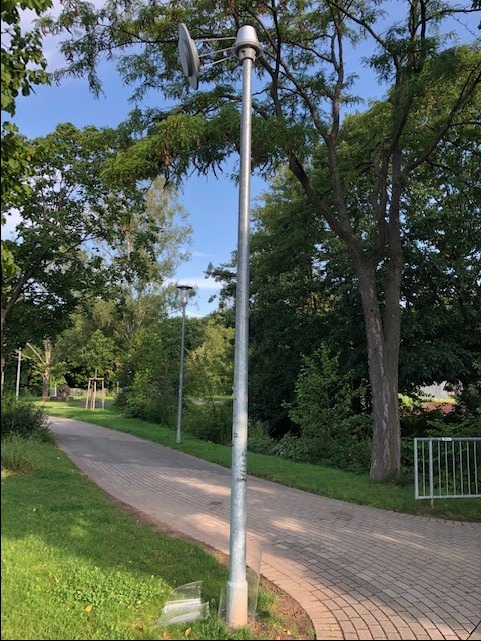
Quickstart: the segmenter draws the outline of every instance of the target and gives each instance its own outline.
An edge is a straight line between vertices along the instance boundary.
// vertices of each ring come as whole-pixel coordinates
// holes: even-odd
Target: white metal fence
[[[414,447],[415,499],[423,499],[448,498],[468,498],[481,497],[481,437],[467,438],[442,437],[438,438],[414,438]]]

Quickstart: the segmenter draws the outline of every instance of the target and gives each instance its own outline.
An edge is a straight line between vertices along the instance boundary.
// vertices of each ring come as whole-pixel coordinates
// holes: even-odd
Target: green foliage
[[[145,370],[135,372],[128,388],[123,390],[122,395],[118,400],[125,409],[128,415],[164,425],[174,425],[177,411],[177,401],[175,385],[172,380],[157,368],[157,372]],[[169,369],[167,364],[165,370]]]
[[[29,96],[35,85],[50,83],[50,77],[46,70],[46,62],[42,50],[42,36],[40,30],[36,27],[26,32],[22,29],[21,18],[24,9],[31,9],[39,16],[53,5],[51,0],[7,0],[1,4],[2,37],[1,42],[1,110],[11,116],[15,116],[17,95]],[[23,197],[32,190],[26,185],[26,180],[33,172],[31,163],[32,147],[18,131],[17,126],[2,117],[1,138],[1,164],[2,168],[1,183],[2,224],[4,220],[4,214],[11,207],[17,206]],[[3,266],[3,246],[2,248],[2,268]]]
[[[305,462],[309,461],[310,455],[310,448],[305,439],[301,438],[297,435],[288,432],[282,436],[273,448],[273,454],[293,461],[301,462]]]
[[[14,395],[9,394],[2,397],[1,428],[1,439],[14,434],[21,437],[34,437],[43,441],[48,441],[52,439],[48,426],[48,420],[46,415],[42,409],[32,401],[21,398],[16,399]]]
[[[204,402],[189,402],[183,415],[183,424],[186,432],[200,439],[214,443],[224,445],[230,444],[232,440],[232,402],[208,400]]]
[[[233,368],[233,351],[234,329],[223,324],[218,314],[208,318],[200,330],[201,335],[196,339],[200,344],[189,351],[186,358],[185,366],[187,386],[191,395],[197,395],[203,398],[232,394]]]
[[[20,135],[16,126],[8,122],[2,122],[1,149],[2,174],[1,179],[2,205],[2,224],[4,223],[11,207],[16,207],[28,196],[32,193],[32,189],[27,183],[27,178],[34,173],[33,159],[34,147],[24,136]]]
[[[96,329],[89,338],[87,343],[82,347],[76,355],[78,364],[93,375],[95,372],[98,377],[109,377],[112,373],[116,361],[117,351],[115,341],[110,337],[104,335],[100,329]]]
[[[305,358],[295,388],[295,402],[290,406],[289,414],[293,421],[301,427],[300,438],[301,444],[294,443],[292,435],[286,435],[285,442],[281,440],[280,445],[287,452],[294,452],[298,461],[300,456],[310,462],[328,461],[334,465],[351,467],[359,465],[365,470],[369,459],[369,445],[370,417],[366,414],[353,414],[353,401],[363,395],[363,389],[353,389],[350,375],[340,370],[337,356],[332,356],[324,345],[320,346],[310,358]]]
[[[310,358],[305,358],[295,387],[296,395],[295,402],[290,408],[290,415],[294,422],[300,425],[303,433],[313,430],[313,437],[317,432],[319,438],[329,441],[336,437],[339,430],[341,430],[344,423],[351,415],[351,403],[353,399],[361,394],[361,390],[353,390],[349,374],[340,372],[338,355],[332,356],[326,346],[321,345]]]
[[[32,85],[40,84],[48,82],[50,76],[45,72],[46,64],[42,50],[40,29],[34,28],[30,32],[22,33],[21,22],[22,10],[29,9],[34,10],[37,16],[49,9],[52,5],[51,0],[7,0],[1,4],[2,36],[1,77],[1,109],[13,116],[15,112],[15,100],[20,93],[24,96],[28,96],[32,90]]]
[[[10,251],[2,241],[1,258],[1,264],[2,272],[8,277],[13,277],[17,269],[15,265],[12,252]]]
[[[172,277],[179,262],[189,256],[183,245],[189,240],[190,227],[185,221],[186,213],[176,202],[176,192],[158,180],[149,187],[133,185],[124,188],[101,179],[101,168],[108,157],[114,153],[116,139],[112,130],[89,127],[79,131],[71,124],[58,125],[55,132],[34,142],[35,188],[17,204],[21,221],[17,227],[15,240],[4,241],[18,268],[5,273],[2,282],[2,320],[6,319],[5,340],[9,348],[30,341],[39,341],[64,329],[69,322],[69,314],[81,306],[87,307],[98,297],[115,299],[120,307],[125,298],[125,315],[138,306],[137,318],[128,319],[132,328],[146,318],[145,302],[155,297],[166,279]],[[61,175],[65,189],[58,190],[58,180]]]
[[[129,415],[165,425],[174,425],[176,420],[179,376],[178,356],[180,329],[176,321],[181,319],[172,319],[156,327],[145,328],[138,332],[133,343],[130,358],[125,365],[124,379],[122,383],[122,393],[118,399],[119,404],[127,411]],[[179,330],[178,335],[174,328]]]
[[[204,134],[205,122],[203,117],[184,114],[170,116],[166,119],[152,127],[149,136],[133,143],[126,151],[121,151],[111,160],[106,163],[104,169],[104,176],[110,181],[114,181],[124,186],[146,178],[153,179],[157,178],[161,170],[168,180],[182,176],[188,168],[191,158],[199,146],[200,137]]]
[[[312,208],[306,202],[305,197],[288,174],[283,173],[271,182],[269,194],[264,195],[264,206],[256,208],[251,245],[251,291],[254,303],[250,315],[249,407],[252,418],[267,423],[271,434],[280,436],[293,427],[285,405],[294,399],[294,386],[301,364],[302,355],[310,355],[320,339],[322,318],[326,305],[323,289],[317,266],[322,259],[324,232],[317,224]]]
[[[249,421],[248,428],[248,450],[251,452],[263,454],[274,454],[275,444],[275,440],[269,435],[269,431],[267,425],[258,421]]]
[[[472,368],[474,372],[474,376],[469,380],[464,382],[461,388],[458,401],[459,413],[463,415],[467,419],[472,420],[481,427],[481,356],[472,359]],[[481,319],[478,319],[478,329],[481,334]]]

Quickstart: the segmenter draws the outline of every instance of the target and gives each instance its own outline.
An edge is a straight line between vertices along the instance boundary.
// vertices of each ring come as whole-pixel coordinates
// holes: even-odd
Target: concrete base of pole
[[[248,622],[248,585],[247,580],[237,582],[227,581],[226,607],[226,622],[229,627],[234,628],[244,627]]]

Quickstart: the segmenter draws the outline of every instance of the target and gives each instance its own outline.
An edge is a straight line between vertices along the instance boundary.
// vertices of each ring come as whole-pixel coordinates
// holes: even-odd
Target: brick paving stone
[[[370,640],[374,639],[374,638],[371,631],[367,628],[360,628],[357,630],[358,638],[363,641],[366,640]]]
[[[480,618],[481,590],[479,571],[481,564],[481,524],[452,522],[435,518],[419,517],[354,505],[300,491],[248,476],[247,552],[249,565],[258,565],[261,550],[260,572],[295,598],[310,616],[318,639],[387,639],[391,640],[452,639],[481,640]],[[132,436],[82,422],[51,417],[50,423],[58,444],[81,470],[109,494],[145,513],[162,527],[168,528],[229,554],[230,470]]]
[[[470,641],[481,641],[481,619],[477,624],[475,628],[471,631],[470,636],[468,637]]]

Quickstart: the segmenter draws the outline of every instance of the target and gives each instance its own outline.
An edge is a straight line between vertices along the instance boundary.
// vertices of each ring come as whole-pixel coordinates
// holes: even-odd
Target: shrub
[[[286,434],[274,445],[273,450],[274,455],[294,461],[305,462],[309,460],[305,441],[299,437],[289,432]]]
[[[304,436],[297,436],[290,433],[283,436],[272,448],[272,453],[281,457],[300,462],[308,462],[314,464],[319,464],[346,470],[365,473],[369,470],[371,450],[371,441],[368,437],[357,436],[365,432],[365,425],[370,419],[366,416],[352,416],[350,421],[352,433],[350,433],[347,426],[345,434],[339,440],[333,439],[327,440],[321,435],[312,435],[309,439]]]
[[[1,435],[2,439],[12,434],[27,437],[31,436],[44,441],[52,441],[52,436],[48,426],[48,419],[42,409],[31,401],[21,398],[17,399],[12,395],[7,395],[2,401],[1,426]]]
[[[33,468],[33,464],[29,452],[30,447],[34,439],[31,437],[26,437],[16,433],[12,433],[2,438],[1,459],[1,467],[12,472],[27,472]]]
[[[289,416],[294,423],[300,426],[300,435],[299,439],[290,435],[281,439],[276,447],[280,455],[296,460],[365,472],[369,469],[370,451],[371,416],[365,411],[360,413],[354,411],[355,407],[364,407],[365,388],[354,386],[351,373],[344,371],[340,365],[338,356],[331,354],[326,346],[322,345],[310,358],[305,358],[295,385],[295,400],[289,407]]]
[[[131,382],[130,387],[124,390],[117,398],[118,405],[124,409],[127,415],[155,423],[170,426],[175,424],[177,408],[177,396],[173,384],[168,380],[153,379],[150,370],[142,372],[136,372]]]
[[[178,356],[178,333],[173,334],[174,325],[167,323],[163,323],[156,328],[149,327],[139,331],[131,347],[131,353],[120,378],[123,390],[117,399],[118,404],[123,408],[128,415],[152,422],[169,426],[175,426],[177,408],[179,379]]]
[[[274,453],[275,440],[269,436],[268,429],[265,423],[258,421],[250,421],[248,428],[248,450],[251,452],[270,455]]]
[[[185,410],[183,423],[185,431],[197,438],[219,444],[226,445],[231,443],[232,439],[232,402],[217,402],[212,400],[202,403],[189,403]]]

